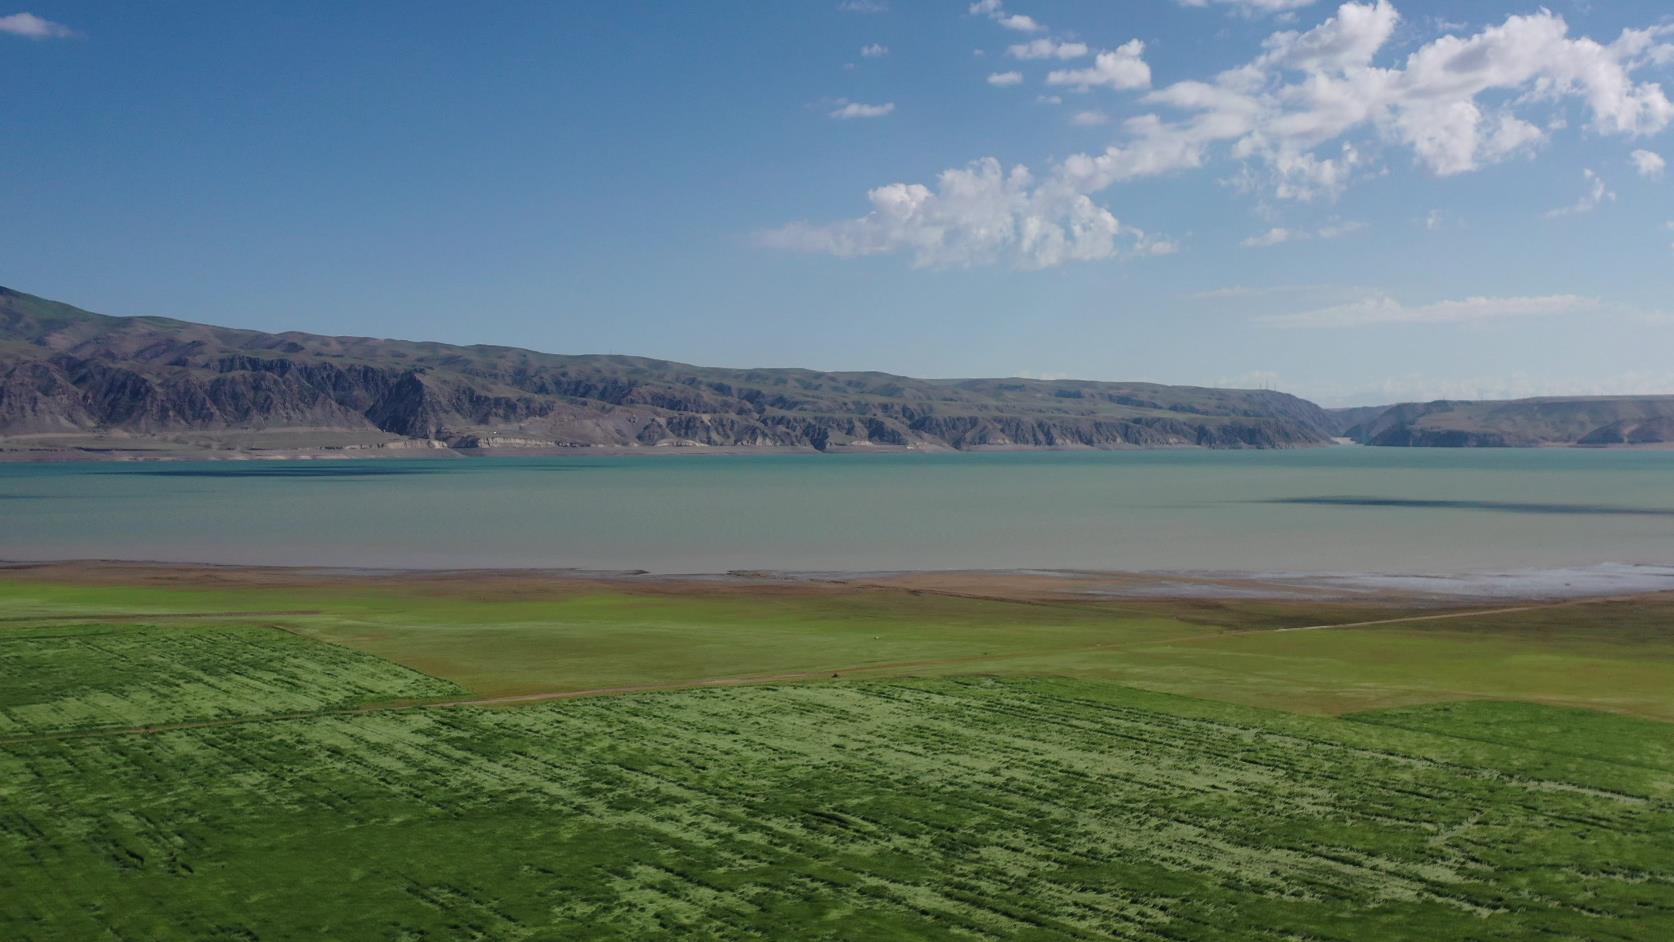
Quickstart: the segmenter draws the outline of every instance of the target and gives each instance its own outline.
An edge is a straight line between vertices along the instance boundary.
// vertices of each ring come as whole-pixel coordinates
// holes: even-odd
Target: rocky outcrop
[[[0,429],[10,429],[15,433],[61,433],[89,427],[99,420],[88,406],[85,393],[73,383],[65,373],[46,361],[25,360],[0,368]]]

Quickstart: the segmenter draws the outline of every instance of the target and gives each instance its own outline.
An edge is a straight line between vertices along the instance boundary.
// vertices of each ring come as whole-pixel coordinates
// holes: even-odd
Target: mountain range
[[[1020,379],[917,379],[874,372],[708,368],[640,357],[548,354],[520,349],[223,328],[161,317],[113,317],[0,287],[0,455],[11,457],[385,453],[433,449],[482,454],[580,448],[633,450],[678,447],[835,450],[1190,447],[1283,448],[1322,445],[1343,438],[1376,445],[1650,444],[1674,440],[1674,397],[1430,403],[1331,411],[1286,393],[1120,382]]]

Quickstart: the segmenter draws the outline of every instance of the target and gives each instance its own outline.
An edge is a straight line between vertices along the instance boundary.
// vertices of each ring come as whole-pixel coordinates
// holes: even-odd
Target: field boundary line
[[[1417,621],[1435,620],[1517,613],[1555,607],[1558,605],[1526,605],[1496,609],[1478,610],[1403,617],[1334,624],[1282,627],[1242,633],[1277,633],[1354,628],[1403,623]]]
[[[1297,626],[1258,630],[1252,633],[1273,633],[1353,628],[1412,622],[1488,616],[1600,604],[1635,601],[1673,594],[1669,589],[1656,591],[1613,596],[1592,596],[1526,604],[1503,608],[1458,611],[1347,623],[1307,626]]]

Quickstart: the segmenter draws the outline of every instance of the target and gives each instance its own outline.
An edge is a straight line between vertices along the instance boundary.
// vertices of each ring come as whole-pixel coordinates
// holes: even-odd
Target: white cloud
[[[1070,86],[1082,91],[1095,87],[1105,87],[1120,90],[1148,87],[1151,82],[1151,69],[1143,59],[1144,43],[1136,38],[1113,50],[1098,53],[1092,67],[1084,69],[1051,71],[1047,77],[1047,84]]]
[[[1265,54],[1257,60],[1258,65],[1279,67],[1286,70],[1304,72],[1345,72],[1367,66],[1392,36],[1400,19],[1398,11],[1389,3],[1379,0],[1375,3],[1344,3],[1336,14],[1314,29],[1304,32],[1288,31],[1271,34],[1264,42]]]
[[[1297,233],[1290,229],[1281,227],[1275,227],[1265,232],[1245,239],[1240,244],[1245,247],[1249,248],[1268,247],[1292,241],[1298,237]]]
[[[1583,178],[1586,187],[1585,191],[1578,201],[1572,205],[1551,210],[1544,214],[1549,218],[1554,218],[1589,213],[1605,202],[1615,201],[1617,195],[1608,189],[1604,181],[1592,169],[1584,169]]]
[[[1454,324],[1531,317],[1553,316],[1597,311],[1601,306],[1597,300],[1573,295],[1558,295],[1527,297],[1473,297],[1457,300],[1446,300],[1424,305],[1409,306],[1387,295],[1374,295],[1351,303],[1292,314],[1264,316],[1256,319],[1258,323],[1268,326],[1286,328],[1344,328],[1396,324]]]
[[[1318,239],[1331,240],[1359,231],[1367,227],[1364,223],[1357,221],[1349,221],[1322,226],[1314,232]]]
[[[1334,199],[1345,190],[1364,161],[1359,149],[1345,142],[1334,157],[1321,157],[1313,153],[1294,153],[1282,152],[1271,155],[1265,165],[1257,167],[1246,164],[1234,182],[1247,192],[1270,192],[1279,199],[1309,202],[1319,198]]]
[[[1000,0],[978,0],[967,8],[970,15],[980,15],[985,16],[1004,28],[1022,32],[1044,32],[1046,27],[1028,15],[1009,13],[1004,9]]]
[[[1394,34],[1400,16],[1388,0],[1342,4],[1335,16],[1308,32],[1278,32],[1267,39],[1264,53],[1246,66],[1221,73],[1211,81],[1184,81],[1150,93],[1148,100],[1187,113],[1180,119],[1151,116],[1133,127],[1139,135],[1167,141],[1189,167],[1201,163],[1209,145],[1228,142],[1233,157],[1266,165],[1278,191],[1295,174],[1342,177],[1343,166],[1328,166],[1315,150],[1352,132],[1368,129],[1384,142],[1408,146],[1421,164],[1440,176],[1462,173],[1529,151],[1543,142],[1548,132],[1510,110],[1515,103],[1528,107],[1573,97],[1585,99],[1598,132],[1634,136],[1658,132],[1674,120],[1674,106],[1656,83],[1633,81],[1632,70],[1643,65],[1647,40],[1630,30],[1612,45],[1570,36],[1564,20],[1549,12],[1512,17],[1469,38],[1443,37],[1422,46],[1393,68],[1372,65]],[[1306,198],[1319,192],[1314,186],[1295,186],[1280,198]],[[1491,95],[1500,103],[1490,109],[1480,100]]]
[[[75,33],[67,26],[46,20],[28,12],[22,12],[0,17],[0,33],[15,35],[37,40],[74,37]]]
[[[880,58],[888,55],[889,51],[888,47],[878,43],[871,43],[860,48],[860,55],[864,58]]]
[[[1015,44],[1008,47],[1007,54],[1015,59],[1026,60],[1055,59],[1065,60],[1083,57],[1089,53],[1089,48],[1085,43],[1060,41],[1044,38],[1040,38],[1021,44]]]
[[[880,104],[869,104],[857,102],[839,102],[839,106],[828,113],[831,118],[843,120],[863,118],[874,118],[886,116],[892,113],[896,105],[892,102]]]
[[[1180,243],[1172,239],[1152,237],[1139,232],[1132,250],[1134,254],[1156,256],[1161,256],[1177,254],[1181,249]]]
[[[1303,230],[1281,227],[1275,227],[1241,241],[1240,245],[1247,248],[1260,248],[1269,247],[1289,242],[1314,239],[1325,240],[1333,240],[1355,232],[1365,228],[1365,224],[1357,220],[1329,224],[1310,230]]]
[[[864,14],[876,14],[888,12],[890,8],[886,0],[844,0],[837,5],[837,10],[841,12]]]
[[[986,80],[989,85],[1004,87],[1019,85],[1023,80],[1022,73],[1015,71],[1010,71],[989,74]]]
[[[1632,152],[1630,158],[1638,173],[1643,177],[1651,179],[1660,179],[1665,169],[1666,164],[1664,158],[1654,152],[1643,149],[1639,149]]]
[[[1127,181],[1196,169],[1223,157],[1242,167],[1236,179],[1265,198],[1299,201],[1333,198],[1356,179],[1379,171],[1374,158],[1389,150],[1405,148],[1419,165],[1440,176],[1469,172],[1534,150],[1561,127],[1565,106],[1580,101],[1594,133],[1638,138],[1665,130],[1674,120],[1674,106],[1658,83],[1636,77],[1638,71],[1674,61],[1674,45],[1660,40],[1674,34],[1674,25],[1625,31],[1609,44],[1571,35],[1563,18],[1547,10],[1509,18],[1469,36],[1445,36],[1425,43],[1393,63],[1376,62],[1393,40],[1401,17],[1389,0],[1348,1],[1312,30],[1274,32],[1251,61],[1203,80],[1186,80],[1152,90],[1142,98],[1156,110],[1122,121],[1118,138],[1101,152],[1074,154],[1044,170],[1031,192],[1054,211],[1037,215],[1062,221],[1065,207]],[[1052,72],[1059,87],[1145,87],[1151,78],[1138,41],[1100,56],[1091,69]],[[978,0],[971,13],[994,16],[1004,12],[999,0]],[[947,234],[951,242],[981,241],[980,233]],[[869,217],[831,224],[834,231],[843,231]],[[956,226],[966,218],[955,213],[948,222]]]
[[[1071,119],[1071,123],[1076,126],[1089,127],[1107,124],[1109,120],[1109,116],[1103,112],[1088,110],[1076,113]]]
[[[1121,225],[1113,214],[1084,196],[1047,181],[1037,182],[1026,168],[1018,165],[1006,172],[995,158],[983,158],[964,167],[943,171],[934,189],[918,184],[895,183],[872,190],[868,195],[872,209],[866,216],[825,225],[795,223],[759,234],[758,241],[771,247],[852,257],[891,253],[911,254],[915,267],[964,267],[1002,262],[1026,269],[1048,268],[1070,262],[1113,258],[1127,248],[1133,254],[1165,254],[1178,248],[1176,244]]]
[[[1036,99],[1037,102],[1050,105],[1061,105],[1063,101],[1062,97],[1057,95],[1039,95]]]

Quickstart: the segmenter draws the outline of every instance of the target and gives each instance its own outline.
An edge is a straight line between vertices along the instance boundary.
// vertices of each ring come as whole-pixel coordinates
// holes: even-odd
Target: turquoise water
[[[1674,451],[1372,449],[1345,447],[1296,451],[817,455],[666,454],[620,457],[221,462],[0,464],[0,560],[85,558],[368,567],[564,567],[682,572],[982,568],[1443,571],[1627,563],[1674,564]]]

